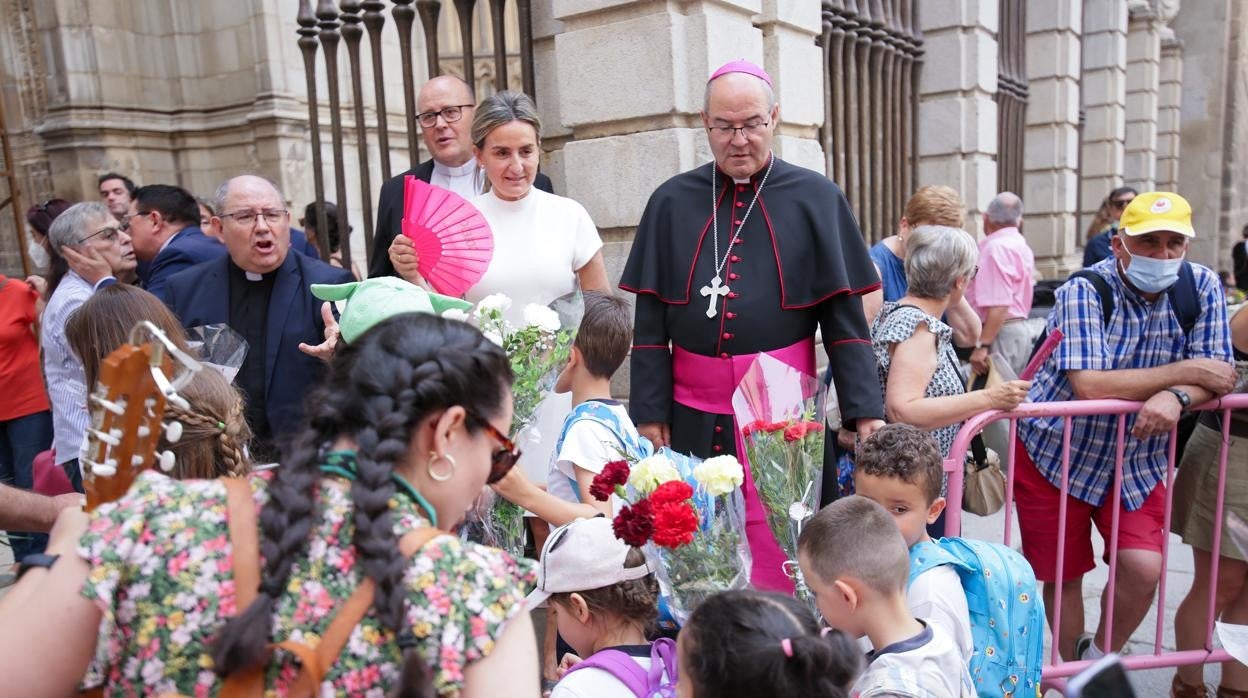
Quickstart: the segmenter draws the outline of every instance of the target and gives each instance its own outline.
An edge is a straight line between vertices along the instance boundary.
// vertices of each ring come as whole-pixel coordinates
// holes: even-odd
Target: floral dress
[[[886,302],[871,329],[872,341],[881,386],[886,390],[893,346],[911,338],[920,323],[926,323],[930,332],[936,336],[937,366],[924,395],[929,398],[964,394],[964,382],[958,368],[959,363],[952,344],[952,327],[914,306]],[[939,445],[943,457],[947,457],[962,423],[957,423],[935,429],[930,432]]]
[[[105,685],[107,694],[126,695],[177,693],[198,696],[215,695],[220,686],[208,650],[225,621],[236,613],[225,489],[218,481],[177,481],[149,470],[140,475],[124,499],[97,508],[77,552],[93,567],[81,593],[103,611],[95,655],[83,686]],[[433,686],[439,695],[456,696],[463,687],[465,667],[489,654],[507,622],[524,611],[524,590],[534,583],[533,569],[503,552],[444,535],[428,543],[412,560],[405,579],[408,590],[408,620],[433,671]],[[307,554],[295,564],[284,595],[277,602],[272,640],[290,639],[314,646],[339,608],[362,580],[355,563],[349,482],[328,475],[321,480],[318,505],[321,520],[313,530]],[[321,694],[385,696],[399,676],[401,655],[393,634],[370,612],[353,631],[342,654],[324,678]],[[284,696],[299,672],[293,657],[278,649],[266,675],[267,696]],[[391,503],[396,535],[428,524],[409,500],[397,496]],[[257,508],[267,502],[268,473],[252,478]]]

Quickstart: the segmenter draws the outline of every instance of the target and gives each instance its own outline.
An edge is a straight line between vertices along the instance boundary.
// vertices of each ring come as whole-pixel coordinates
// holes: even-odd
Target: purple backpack
[[[588,668],[596,668],[607,672],[621,682],[639,698],[674,698],[678,675],[677,671],[675,642],[668,638],[660,638],[651,644],[651,666],[648,672],[636,661],[626,653],[615,649],[602,650],[576,664],[565,673],[565,677],[572,672]]]

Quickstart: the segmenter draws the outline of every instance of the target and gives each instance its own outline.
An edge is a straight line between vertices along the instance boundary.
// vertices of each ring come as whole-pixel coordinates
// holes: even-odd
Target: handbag
[[[1005,499],[1006,478],[1000,467],[1000,460],[998,454],[985,446],[981,436],[977,435],[971,441],[971,453],[967,456],[964,468],[964,477],[962,503],[963,510],[980,516],[992,515],[1003,507]]]

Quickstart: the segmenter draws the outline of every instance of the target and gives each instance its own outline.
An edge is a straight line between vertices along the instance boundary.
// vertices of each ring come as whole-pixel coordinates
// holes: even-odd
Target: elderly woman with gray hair
[[[1024,400],[1030,384],[1026,381],[1010,381],[986,390],[966,393],[952,345],[952,329],[940,319],[950,306],[959,302],[977,269],[978,248],[974,239],[965,230],[944,226],[919,226],[908,237],[905,269],[909,287],[906,295],[895,302],[885,303],[872,328],[872,340],[881,384],[884,388],[885,410],[888,421],[906,423],[931,432],[947,458],[960,424],[973,415],[991,409],[1011,410]]]

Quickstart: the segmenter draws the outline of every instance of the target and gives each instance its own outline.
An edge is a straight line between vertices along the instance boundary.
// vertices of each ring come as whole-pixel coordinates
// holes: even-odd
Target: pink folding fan
[[[410,175],[405,178],[404,209],[401,232],[412,241],[419,258],[418,271],[440,294],[460,297],[484,275],[493,254],[493,236],[487,221],[475,207],[457,194],[425,182]]]

